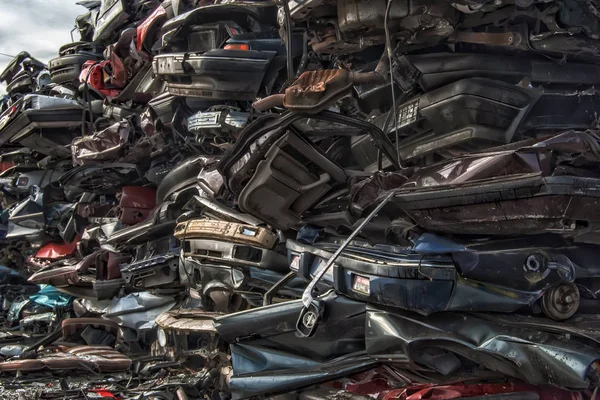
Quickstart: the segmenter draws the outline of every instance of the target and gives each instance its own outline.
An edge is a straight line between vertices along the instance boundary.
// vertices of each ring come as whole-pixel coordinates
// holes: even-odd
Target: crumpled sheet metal
[[[16,302],[12,302],[6,316],[7,321],[11,322],[15,322],[19,320],[21,313],[22,310],[31,303],[30,300],[23,300]]]
[[[32,186],[32,194],[8,210],[8,222],[7,231],[5,237],[7,239],[19,240],[24,238],[30,241],[42,241],[46,224],[46,219],[44,213],[44,198],[43,191],[38,186]]]
[[[82,165],[98,163],[105,161],[116,161],[121,150],[127,142],[131,129],[130,123],[126,120],[122,120],[101,131],[97,132],[92,135],[74,139],[71,145],[74,165]]]
[[[597,162],[600,157],[599,138],[588,132],[567,131],[529,145],[509,150],[467,155],[428,167],[422,168],[410,177],[399,189],[406,190],[417,188],[429,188],[478,182],[483,180],[531,174],[538,174],[543,176],[560,175],[591,176],[594,174],[593,164],[591,169],[587,168],[586,162]]]
[[[600,179],[588,178],[567,181],[551,178],[547,179],[536,182],[522,182],[512,193],[526,193],[534,189],[541,189],[539,194],[526,198],[498,201],[494,198],[491,202],[452,206],[448,205],[417,210],[406,210],[418,225],[425,230],[444,234],[483,235],[525,235],[533,235],[547,232],[560,234],[574,239],[578,242],[598,244],[598,227],[600,222],[599,193],[596,189],[600,184]],[[567,194],[551,194],[558,187],[572,192]],[[503,195],[505,192],[493,191],[490,195]],[[470,197],[466,193],[463,198]],[[410,202],[415,204],[419,201]]]
[[[372,177],[360,182],[352,188],[352,198],[358,208],[362,209],[376,202],[391,190],[401,193],[416,190],[437,190],[443,187],[476,183],[480,184],[486,180],[502,177],[534,176],[567,175],[571,172],[585,173],[585,161],[597,161],[600,154],[599,150],[590,146],[599,146],[594,135],[584,132],[567,131],[537,142],[513,149],[493,151],[477,154],[470,154],[420,169],[406,177],[407,173],[377,173]],[[580,167],[573,170],[566,168],[576,159]]]
[[[137,165],[129,163],[114,163],[105,162],[95,165],[83,165],[72,169],[59,178],[60,185],[64,188],[67,199],[75,199],[77,195],[85,193],[112,194],[118,192],[121,187],[136,185],[142,177]]]
[[[216,332],[214,325],[215,318],[224,315],[220,313],[209,312],[199,309],[186,309],[183,308],[179,309],[168,311],[160,315],[156,318],[156,324],[163,329],[169,329],[181,332]]]
[[[109,235],[104,244],[104,247],[121,245],[125,243],[130,244],[141,244],[168,235],[172,235],[174,229],[176,225],[175,219],[189,199],[197,193],[197,188],[194,183],[188,181],[180,190],[170,193],[168,199],[160,203],[153,209],[145,220],[135,225],[124,228],[120,226]]]
[[[68,265],[39,271],[30,276],[29,281],[34,283],[43,284],[49,284],[58,287],[62,287],[79,283],[79,274],[81,263],[73,265]]]
[[[527,329],[568,334],[585,339],[600,345],[600,315],[596,314],[577,315],[569,319],[567,323],[540,318],[517,314],[508,315],[500,314],[489,314],[477,313],[476,316],[485,320],[490,320],[496,323],[521,327]]]
[[[19,322],[20,329],[27,330],[35,325],[39,324],[50,325],[57,315],[53,312],[48,312],[44,313],[35,314],[22,318]]]
[[[156,326],[155,319],[161,314],[171,309],[176,303],[173,297],[167,296],[154,295],[149,292],[132,293],[122,298],[113,298],[111,304],[106,310],[105,318],[115,321],[121,326],[137,330],[147,330],[152,329]]]
[[[575,238],[579,241],[597,243],[597,226],[600,222],[600,210],[597,206],[599,194],[597,188],[600,181],[596,166],[600,156],[600,139],[594,133],[567,131],[536,143],[505,150],[492,151],[460,157],[418,170],[401,186],[384,190],[377,190],[370,185],[357,186],[350,197],[359,201],[351,206],[359,212],[380,200],[381,195],[393,191],[396,195],[385,211],[391,215],[407,219],[406,224],[433,232],[463,235],[469,234],[492,235],[526,235],[550,232]],[[375,185],[391,187],[386,183],[392,179],[393,173],[380,181],[374,181]]]
[[[33,274],[29,279],[30,282],[52,285],[60,289],[79,286],[86,287],[91,287],[91,279],[84,280],[80,277],[87,272],[89,268],[95,267],[99,258],[104,253],[101,251],[97,251],[88,255],[78,262],[74,264],[50,268],[46,268]]]
[[[283,105],[288,109],[296,111],[302,111],[310,113],[315,113],[322,110],[349,91],[353,84],[383,83],[384,77],[375,72],[369,73],[353,73],[343,69],[327,70],[309,71],[303,72],[300,76],[291,86],[286,89],[283,99]]]
[[[470,376],[489,377],[505,375],[536,385],[551,385],[571,390],[586,389],[595,384],[595,373],[589,373],[600,358],[599,336],[593,320],[577,317],[578,325],[574,327],[545,319],[514,315],[472,314],[445,312],[424,316],[410,312],[366,305],[366,315],[362,314],[363,303],[353,301],[331,292],[319,298],[324,301],[324,319],[319,324],[315,336],[310,339],[297,337],[295,329],[296,319],[301,308],[301,302],[294,301],[228,315],[216,319],[215,326],[220,336],[231,345],[233,374],[230,380],[230,387],[235,398],[239,398],[287,392],[373,367],[380,363],[385,363],[398,370],[419,371],[417,375],[436,383]],[[366,346],[366,354],[360,348]]]
[[[204,169],[199,172],[197,179],[198,183],[201,189],[200,194],[203,194],[207,197],[212,199],[216,197],[223,191],[224,183],[224,179],[222,175],[218,170],[214,169]]]
[[[54,287],[50,285],[41,285],[41,290],[34,295],[30,296],[30,300],[37,304],[52,308],[57,307],[64,307],[68,305],[72,298],[72,297],[66,294],[60,292]]]
[[[38,371],[46,369],[59,371],[64,370],[80,370],[88,372],[91,370],[99,372],[118,372],[127,370],[131,364],[131,359],[119,352],[107,346],[79,346],[74,347],[63,353],[53,353],[42,357],[38,359],[18,360],[8,361],[0,363],[0,371],[4,372],[31,371]]]
[[[251,366],[261,362],[270,365],[279,365],[280,369],[276,371],[266,371],[243,375],[235,375],[229,379],[233,400],[272,394],[285,393],[316,384],[347,376],[373,368],[379,363],[367,356],[364,352],[349,355],[325,362],[317,362],[310,358],[294,355],[269,348],[249,347],[242,344],[233,344],[231,348],[232,356],[238,368],[242,368],[245,363]]]
[[[83,331],[86,327],[90,326],[93,328],[105,331],[112,334],[116,337],[118,334],[119,326],[116,322],[100,318],[71,318],[63,320],[62,325],[63,339],[67,339],[77,332]]]
[[[186,159],[169,172],[163,179],[157,189],[156,199],[158,204],[167,200],[169,196],[176,192],[180,191],[186,187],[197,184],[198,176],[202,174],[202,171],[206,168],[212,167],[221,158],[214,156],[206,156],[202,155]]]
[[[505,383],[491,383],[473,384],[463,383],[443,385],[412,385],[404,388],[388,391],[381,396],[379,400],[420,400],[424,399],[435,400],[445,400],[474,397],[480,399],[486,396],[500,396],[500,398],[529,400],[583,400],[582,394],[578,392],[574,392],[547,387],[534,386],[518,383],[507,382]]]
[[[360,214],[367,207],[373,203],[373,199],[377,199],[384,195],[389,190],[396,189],[406,183],[408,174],[392,172],[376,172],[373,176],[351,183],[351,195],[350,202],[354,211]]]
[[[125,186],[117,197],[119,200],[119,214],[120,222],[125,225],[134,225],[144,221],[150,214],[153,209],[156,208],[156,190],[152,188],[141,186],[131,187]]]
[[[79,317],[88,313],[100,315],[100,314],[104,314],[113,301],[111,300],[101,300],[85,298],[78,298],[73,302],[75,314]]]
[[[484,368],[517,378],[532,384],[548,384],[569,389],[586,389],[593,383],[588,378],[588,371],[600,357],[600,347],[579,338],[566,336],[563,332],[552,333],[546,330],[530,329],[462,313],[438,313],[425,317],[414,313],[399,311],[392,312],[369,306],[366,312],[366,352],[375,359],[410,369],[416,364],[447,375],[461,368],[463,363],[456,355],[472,360]]]
[[[546,235],[467,242],[463,244],[428,233],[416,238],[414,249],[382,245],[371,246],[367,243],[352,241],[336,260],[335,264],[320,282],[327,283],[345,296],[368,303],[400,308],[426,314],[443,311],[484,312],[530,312],[536,301],[560,285],[576,284],[581,292],[595,292],[593,281],[600,273],[594,262],[600,256],[598,245],[576,244],[557,235]],[[289,258],[299,274],[309,279],[316,269],[328,260],[339,247],[339,242],[323,241],[312,246],[288,240],[287,245]],[[366,286],[359,290],[355,287],[358,277],[366,279]],[[539,262],[538,268],[526,266],[528,261]]]
[[[8,282],[12,281],[17,284],[26,284],[27,278],[25,274],[21,272],[15,270],[4,265],[0,264],[0,282],[4,282],[8,283]]]
[[[151,288],[169,285],[178,283],[178,268],[179,260],[177,255],[168,253],[148,258],[135,261],[121,268],[121,275],[128,285],[138,288]]]
[[[35,258],[42,259],[46,259],[55,260],[67,257],[73,254],[80,239],[81,238],[77,237],[70,243],[50,243],[40,248],[36,254]]]
[[[372,360],[364,357],[364,314],[365,304],[348,299],[330,292],[321,298],[329,312],[325,315],[314,336],[309,339],[298,337],[296,333],[296,322],[302,306],[301,301],[292,301],[231,314],[216,319],[215,325],[220,337],[231,345],[234,374],[230,380],[230,387],[235,399],[244,398],[264,394],[283,393],[371,368],[376,364]]]

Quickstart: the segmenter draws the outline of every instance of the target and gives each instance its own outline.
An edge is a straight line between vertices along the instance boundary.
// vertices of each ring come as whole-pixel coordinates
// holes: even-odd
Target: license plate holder
[[[352,276],[352,290],[363,294],[370,295],[370,278],[354,274]]]

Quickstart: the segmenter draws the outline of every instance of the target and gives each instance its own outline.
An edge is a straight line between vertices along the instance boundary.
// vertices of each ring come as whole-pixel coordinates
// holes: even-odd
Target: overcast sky
[[[70,31],[74,28],[75,17],[88,11],[84,8],[75,4],[77,0],[0,0],[0,53],[15,55],[21,51],[27,51],[34,57],[46,63],[50,59],[57,56],[59,47],[71,41]],[[12,59],[0,54],[0,73]],[[80,39],[78,33],[74,33],[74,40]],[[0,85],[0,93],[5,93],[4,87]]]

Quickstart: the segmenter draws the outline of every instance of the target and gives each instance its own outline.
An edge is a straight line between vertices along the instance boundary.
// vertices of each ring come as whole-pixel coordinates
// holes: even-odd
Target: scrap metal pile
[[[3,387],[60,381],[60,392],[45,389],[39,398],[218,399],[279,396],[283,399],[451,399],[455,398],[594,399],[600,379],[600,142],[598,127],[600,71],[600,2],[572,0],[292,0],[276,3],[265,0],[90,0],[80,2],[88,11],[77,18],[74,33],[80,40],[63,45],[47,64],[22,51],[0,75],[8,93],[0,101],[1,296],[0,379]]]

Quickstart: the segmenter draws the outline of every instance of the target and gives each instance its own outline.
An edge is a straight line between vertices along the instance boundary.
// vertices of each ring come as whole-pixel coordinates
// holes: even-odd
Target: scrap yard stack
[[[39,399],[290,399],[401,400],[465,398],[567,400],[596,399],[600,378],[600,91],[600,2],[571,0],[214,0],[88,0],[75,22],[77,41],[63,45],[47,64],[23,50],[0,75],[8,93],[0,98],[0,387],[22,390]]]

